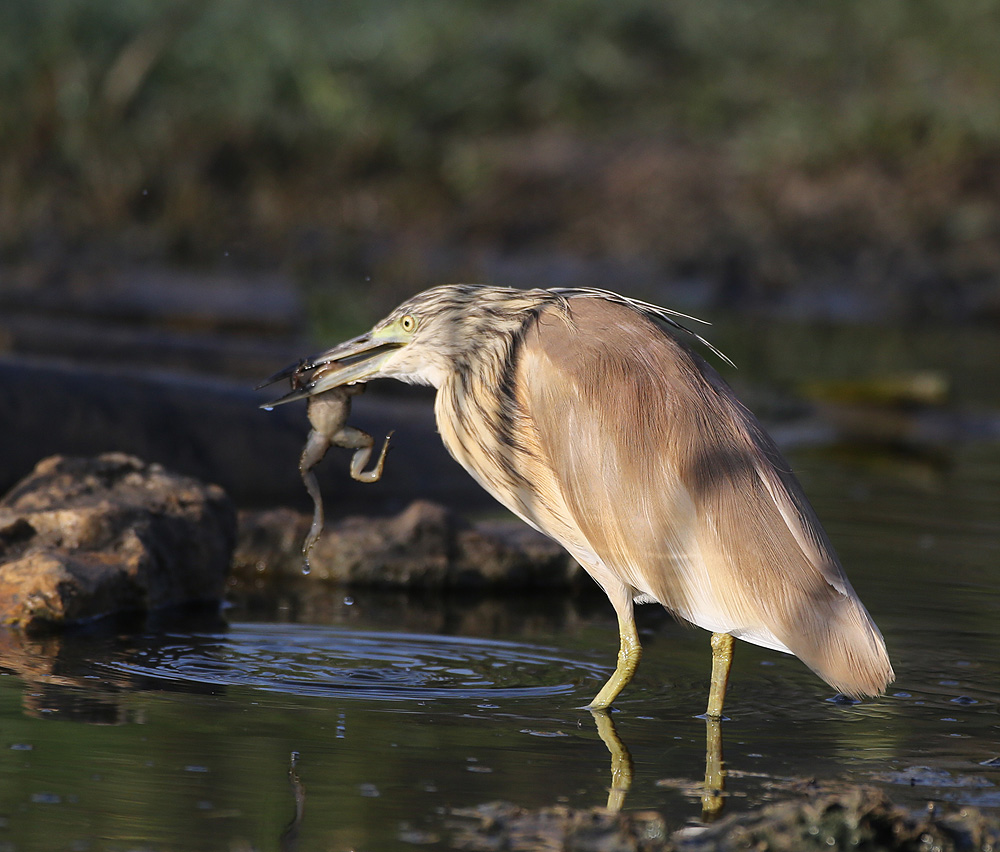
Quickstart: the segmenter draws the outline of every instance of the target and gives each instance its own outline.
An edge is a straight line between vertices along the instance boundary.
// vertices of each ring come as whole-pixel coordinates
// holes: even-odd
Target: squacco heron
[[[680,618],[712,632],[713,669],[707,715],[720,718],[735,638],[795,655],[835,689],[852,696],[877,695],[894,677],[881,634],[850,584],[813,510],[775,445],[717,372],[689,347],[677,313],[603,290],[566,288],[528,290],[452,285],[432,288],[403,303],[368,332],[276,374],[271,380],[293,377],[293,390],[275,402],[282,403],[353,383],[386,378],[436,387],[435,416],[446,449],[489,493],[526,522],[559,542],[605,591],[617,614],[621,645],[615,670],[589,707],[608,708],[632,678],[641,655],[633,604],[657,602]]]

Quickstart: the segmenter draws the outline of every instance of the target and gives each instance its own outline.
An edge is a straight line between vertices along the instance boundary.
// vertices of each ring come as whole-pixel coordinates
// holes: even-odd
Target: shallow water
[[[609,604],[599,597],[568,601],[555,591],[510,598],[429,597],[333,592],[319,596],[306,580],[307,595],[286,594],[267,614],[234,608],[224,616],[143,635],[87,634],[43,641],[0,638],[0,850],[390,849],[445,846],[454,828],[446,810],[501,799],[532,807],[562,803],[585,808],[607,802],[612,758],[585,706],[614,666],[618,632]],[[801,781],[878,784],[899,801],[918,807],[931,799],[1000,809],[1000,592],[997,581],[1000,532],[1000,446],[970,441],[927,454],[818,450],[793,452],[791,457],[857,588],[886,636],[898,678],[884,699],[845,705],[794,658],[739,643],[722,732],[727,766],[726,812],[737,812],[787,795]],[[703,719],[709,664],[708,634],[677,625],[655,607],[642,607],[639,614],[645,652],[637,677],[619,700],[612,720],[635,765],[625,808],[657,808],[676,828],[700,819],[706,728]]]

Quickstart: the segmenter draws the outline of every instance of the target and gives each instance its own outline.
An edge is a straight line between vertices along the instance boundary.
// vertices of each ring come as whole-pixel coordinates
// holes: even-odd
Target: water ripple
[[[104,666],[130,678],[159,680],[177,684],[239,686],[302,696],[398,699],[534,697],[572,693],[582,681],[598,683],[608,674],[604,667],[571,658],[552,649],[517,643],[461,637],[345,630],[341,628],[297,625],[237,624],[224,634],[175,636],[122,659],[105,661]]]

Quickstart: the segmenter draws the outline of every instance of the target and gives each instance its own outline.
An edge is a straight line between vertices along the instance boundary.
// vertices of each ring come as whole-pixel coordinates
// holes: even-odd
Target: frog
[[[304,573],[309,573],[309,554],[319,538],[324,525],[324,515],[322,497],[314,469],[331,446],[355,450],[350,466],[350,476],[358,482],[373,483],[381,478],[392,432],[387,435],[373,469],[365,470],[373,451],[375,442],[371,435],[355,427],[347,425],[353,397],[364,392],[366,385],[362,382],[330,389],[309,397],[307,403],[307,414],[311,428],[300,458],[299,469],[307,491],[315,504],[312,524],[303,544]],[[297,379],[293,376],[293,386]]]

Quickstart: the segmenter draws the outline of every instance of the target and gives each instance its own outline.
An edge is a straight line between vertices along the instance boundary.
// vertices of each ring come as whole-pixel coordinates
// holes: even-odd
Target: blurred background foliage
[[[679,300],[733,304],[783,301],[803,289],[895,292],[886,304],[917,315],[1000,315],[1000,4],[987,0],[615,0],[29,0],[0,3],[0,250],[5,267],[52,270],[128,262],[213,267],[221,263],[291,270],[304,280],[373,280],[388,302],[426,282],[463,277],[523,285],[572,283],[582,263],[611,262],[585,273],[618,288],[627,272],[641,289],[663,279],[698,281]]]

